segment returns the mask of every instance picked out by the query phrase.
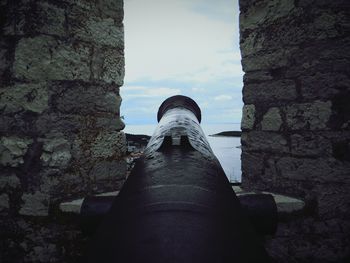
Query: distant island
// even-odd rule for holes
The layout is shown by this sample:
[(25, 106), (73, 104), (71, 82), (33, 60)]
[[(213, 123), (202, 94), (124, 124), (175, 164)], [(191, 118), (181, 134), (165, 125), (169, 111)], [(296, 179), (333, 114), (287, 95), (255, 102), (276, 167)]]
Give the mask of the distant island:
[(224, 131), (216, 134), (210, 135), (208, 136), (215, 137), (223, 136), (226, 137), (241, 137), (242, 132), (240, 131)]

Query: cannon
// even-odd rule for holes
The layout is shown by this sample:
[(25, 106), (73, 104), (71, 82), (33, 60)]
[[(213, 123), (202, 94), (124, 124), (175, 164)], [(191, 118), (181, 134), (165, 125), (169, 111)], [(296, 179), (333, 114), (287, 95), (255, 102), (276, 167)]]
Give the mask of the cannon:
[(158, 125), (145, 150), (143, 155), (139, 158), (117, 197), (86, 198), (82, 207), (82, 215), (88, 218), (100, 218), (103, 213), (103, 221), (99, 223), (91, 241), (86, 260), (88, 262), (191, 262), (195, 263), (212, 262), (269, 262), (269, 257), (261, 243), (259, 232), (274, 232), (277, 220), (277, 212), (273, 199), (265, 195), (250, 198), (245, 197), (242, 203), (243, 207), (234, 192), (219, 162), (213, 153), (200, 126), (201, 112), (197, 104), (190, 98), (178, 95), (169, 98), (162, 103), (158, 111)]

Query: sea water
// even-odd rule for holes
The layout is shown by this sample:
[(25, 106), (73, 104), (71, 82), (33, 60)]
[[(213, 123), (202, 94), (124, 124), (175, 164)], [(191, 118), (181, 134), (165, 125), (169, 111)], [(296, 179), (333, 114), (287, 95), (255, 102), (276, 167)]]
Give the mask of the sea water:
[[(230, 182), (241, 182), (241, 159), (240, 137), (212, 136), (208, 136), (224, 131), (240, 131), (240, 123), (231, 123), (229, 124), (200, 124), (214, 153), (218, 159), (225, 172), (226, 175)], [(154, 125), (150, 124), (151, 125), (126, 125), (124, 132), (132, 134), (139, 134), (152, 135), (157, 125), (155, 123)]]

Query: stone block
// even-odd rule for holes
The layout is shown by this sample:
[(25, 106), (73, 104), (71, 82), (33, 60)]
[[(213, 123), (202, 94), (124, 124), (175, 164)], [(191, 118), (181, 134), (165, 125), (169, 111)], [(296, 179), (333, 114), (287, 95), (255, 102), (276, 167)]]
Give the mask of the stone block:
[(117, 24), (123, 23), (122, 22), (124, 15), (123, 4), (124, 0), (98, 0), (100, 1), (92, 0), (79, 0), (74, 2), (75, 6), (72, 7), (75, 8), (81, 8), (80, 12), (81, 12), (86, 15), (82, 15), (87, 16), (92, 15), (104, 18), (113, 18)]
[(17, 35), (32, 35), (40, 33), (58, 36), (64, 36), (66, 33), (65, 26), (66, 22), (65, 15), (65, 10), (62, 8), (45, 1), (22, 1), (22, 3), (17, 3), (17, 6), (13, 7), (13, 11), (16, 19), (9, 18), (12, 28), (11, 33)]
[(247, 73), (253, 71), (261, 71), (274, 69), (284, 67), (289, 67), (292, 63), (294, 57), (298, 50), (296, 47), (290, 47), (283, 49), (273, 49), (260, 52), (250, 56), (246, 55), (242, 49), (242, 65), (243, 71)]
[(16, 47), (15, 58), (13, 69), (15, 77), (20, 79), (41, 81), (46, 80), (74, 80), (76, 79), (89, 81), (90, 77), (90, 48), (80, 43), (76, 43), (72, 44), (67, 42), (61, 41), (49, 36), (42, 35), (37, 37), (20, 39)]
[[(315, 192), (317, 192), (318, 209), (318, 213), (321, 218), (324, 219), (336, 218), (340, 217), (347, 218), (350, 214), (350, 205), (348, 201), (350, 200), (350, 196), (349, 187), (350, 187), (349, 180), (347, 180), (347, 183), (341, 182), (334, 184), (328, 184), (330, 183), (322, 184), (317, 184), (315, 187)], [(335, 231), (334, 227), (332, 231)]]
[(263, 169), (264, 165), (263, 160), (263, 155), (261, 154), (254, 153), (250, 153), (246, 151), (243, 151), (241, 156), (242, 168), (242, 187), (247, 190), (252, 190), (257, 188), (261, 181), (261, 177), (263, 173)]
[(118, 159), (124, 155), (126, 151), (126, 143), (125, 134), (122, 132), (105, 131), (101, 131), (97, 136), (91, 146), (91, 154), (93, 158), (109, 158), (114, 157)]
[(110, 131), (119, 131), (123, 129), (124, 129), (125, 125), (123, 121), (122, 121), (120, 117), (111, 116), (109, 117), (98, 117), (95, 124), (96, 126), (96, 128), (105, 130)]
[(10, 136), (12, 137), (2, 137), (0, 141), (0, 163), (5, 166), (17, 167), (22, 164), (24, 163), (24, 155), (25, 155), (27, 151), (29, 146), (33, 141), (32, 139), (16, 137), (14, 136)]
[(241, 137), (242, 149), (252, 151), (258, 151), (276, 153), (284, 153), (289, 152), (288, 142), (284, 136), (278, 133), (271, 132), (257, 131), (252, 131), (248, 132), (244, 132)]
[(27, 193), (23, 194), (22, 199), (24, 203), (19, 211), (20, 216), (21, 215), (32, 216), (48, 216), (49, 206), (49, 195), (37, 191), (34, 193)]
[[(250, 4), (242, 4), (241, 11), (243, 11), (240, 16), (240, 28), (242, 31), (255, 29), (259, 27), (263, 24), (267, 24), (272, 23), (281, 18), (287, 16), (292, 12), (295, 7), (294, 1), (284, 0), (273, 0), (271, 1), (255, 1)], [(244, 1), (240, 1), (241, 4)]]
[(114, 83), (118, 86), (122, 86), (123, 84), (125, 72), (125, 65), (124, 56), (118, 53), (115, 49), (111, 48), (102, 48), (100, 49), (98, 48), (94, 50), (92, 61), (92, 66), (91, 64), (92, 72), (92, 78), (96, 80), (101, 80), (108, 83)]
[(300, 76), (301, 93), (303, 98), (308, 99), (326, 99), (332, 97), (340, 92), (340, 90), (345, 89), (350, 86), (350, 78), (346, 75), (342, 73), (328, 72), (318, 72), (312, 75), (304, 76)]
[(241, 129), (244, 130), (249, 130), (253, 129), (255, 121), (255, 107), (252, 103), (251, 105), (244, 105), (243, 108), (241, 125)]
[(285, 48), (289, 47), (317, 41), (322, 41), (326, 39), (340, 37), (346, 35), (346, 22), (345, 13), (342, 11), (323, 10), (311, 9), (311, 12), (307, 12), (307, 18), (303, 9), (298, 9), (291, 15), (285, 18), (283, 24), (267, 23), (260, 24), (259, 30), (247, 30), (242, 32), (240, 44), (242, 52), (245, 56), (253, 55), (259, 52), (262, 53), (277, 49), (282, 46)]
[(104, 86), (83, 84), (72, 84), (71, 87), (53, 85), (51, 88), (51, 94), (53, 104), (59, 112), (64, 113), (76, 114), (85, 115), (91, 115), (93, 116), (99, 113), (111, 113), (119, 115), (119, 111), (121, 102), (121, 98), (119, 95), (119, 89), (116, 87), (116, 91), (109, 91), (104, 88)]
[(5, 189), (15, 189), (19, 188), (21, 184), (19, 179), (16, 175), (12, 174), (8, 175), (2, 174), (0, 177), (0, 192), (5, 191)]
[(257, 84), (252, 83), (250, 84), (245, 84), (243, 88), (243, 100), (246, 104), (250, 104), (258, 102), (265, 102), (288, 101), (293, 101), (297, 98), (297, 94), (295, 84), (295, 82), (287, 79), (288, 80), (280, 80), (264, 82)]
[(57, 138), (44, 139), (40, 139), (43, 143), (43, 152), (40, 158), (41, 162), (42, 161), (44, 166), (55, 167), (62, 169), (63, 169), (67, 168), (71, 159), (71, 146), (69, 142), (65, 139), (61, 137), (55, 137)]
[(273, 80), (273, 76), (271, 73), (271, 71), (254, 71), (252, 72), (251, 72), (244, 74), (243, 78), (244, 84), (255, 83), (259, 83), (263, 81), (266, 81)]
[(9, 196), (6, 194), (1, 194), (0, 197), (0, 212), (2, 212), (4, 210), (9, 209), (10, 205), (9, 204)]
[(291, 153), (296, 155), (305, 156), (329, 156), (329, 158), (332, 154), (332, 144), (330, 140), (329, 139), (319, 135), (312, 133), (303, 133), (301, 134), (293, 134), (290, 136), (291, 146)]
[(265, 38), (264, 34), (260, 31), (252, 31), (248, 34), (245, 34), (243, 39), (242, 37), (240, 43), (240, 48), (242, 53), (245, 56), (249, 56), (254, 54), (262, 50), (264, 50)]
[(35, 84), (32, 83), (28, 84), (20, 84), (0, 90), (0, 108), (2, 108), (4, 114), (11, 114), (16, 113), (22, 111), (28, 111), (36, 113), (41, 113), (48, 108), (48, 94), (47, 90), (46, 83), (37, 83)]
[(70, 114), (50, 113), (41, 115), (38, 119), (34, 121), (35, 129), (36, 133), (40, 136), (42, 136), (50, 132), (57, 132), (62, 133), (67, 135), (71, 135), (80, 132), (85, 126), (85, 120), (84, 116), (82, 116), (75, 114)]
[(283, 123), (281, 115), (279, 108), (273, 107), (268, 110), (263, 117), (263, 119), (261, 123), (261, 128), (262, 130), (271, 131), (276, 131), (280, 130), (282, 123)]
[(89, 174), (90, 178), (95, 182), (101, 181), (116, 180), (121, 180), (126, 178), (126, 162), (123, 160), (114, 160), (112, 161), (104, 161), (98, 162), (94, 165)]
[(280, 173), (280, 177), (284, 179), (290, 180), (303, 181), (309, 181), (314, 183), (318, 182), (325, 183), (350, 183), (350, 178), (346, 175), (350, 174), (350, 165), (336, 160), (332, 158), (321, 158), (313, 159), (307, 158), (281, 157), (277, 162), (276, 167)]
[(42, 244), (39, 245), (35, 246), (34, 246), (30, 252), (27, 256), (28, 262), (38, 262), (42, 263), (49, 262), (57, 262), (57, 260), (53, 261), (56, 256), (60, 253), (58, 248), (56, 244), (52, 244), (44, 242), (46, 243)]
[(68, 12), (69, 30), (70, 35), (75, 38), (84, 41), (94, 43), (100, 45), (104, 45), (123, 50), (124, 48), (124, 31), (122, 23), (117, 25), (113, 18), (101, 18), (100, 16), (92, 14), (85, 9), (78, 6), (73, 6), (69, 12)]
[(10, 72), (11, 64), (11, 59), (13, 54), (11, 54), (12, 44), (10, 40), (4, 37), (1, 37), (0, 42), (0, 84), (3, 82), (7, 81), (8, 76), (5, 75)]
[(316, 101), (312, 103), (303, 103), (291, 105), (286, 107), (285, 111), (286, 117), (286, 121), (289, 129), (294, 130), (319, 130), (330, 129), (327, 125), (332, 113), (332, 105), (331, 101)]
[(98, 1), (97, 4), (97, 8), (100, 14), (102, 14), (103, 17), (110, 17), (114, 19), (116, 23), (122, 23), (122, 21), (124, 17), (123, 0), (106, 0), (102, 1)]

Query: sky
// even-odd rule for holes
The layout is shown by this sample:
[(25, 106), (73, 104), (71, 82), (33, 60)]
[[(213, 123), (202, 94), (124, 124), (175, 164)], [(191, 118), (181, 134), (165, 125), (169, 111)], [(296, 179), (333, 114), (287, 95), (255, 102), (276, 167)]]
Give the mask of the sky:
[(125, 75), (124, 84), (120, 89), (123, 100), (121, 109), (121, 113), (126, 124), (152, 124), (157, 122), (156, 117), (158, 108), (165, 99), (174, 95), (182, 95), (189, 96), (197, 102), (202, 111), (202, 123), (240, 123), (243, 103), (241, 96), (243, 84), (242, 80), (243, 74), (240, 61), (238, 19), (238, 5), (237, 0), (125, 0), (124, 4), (125, 58)]

